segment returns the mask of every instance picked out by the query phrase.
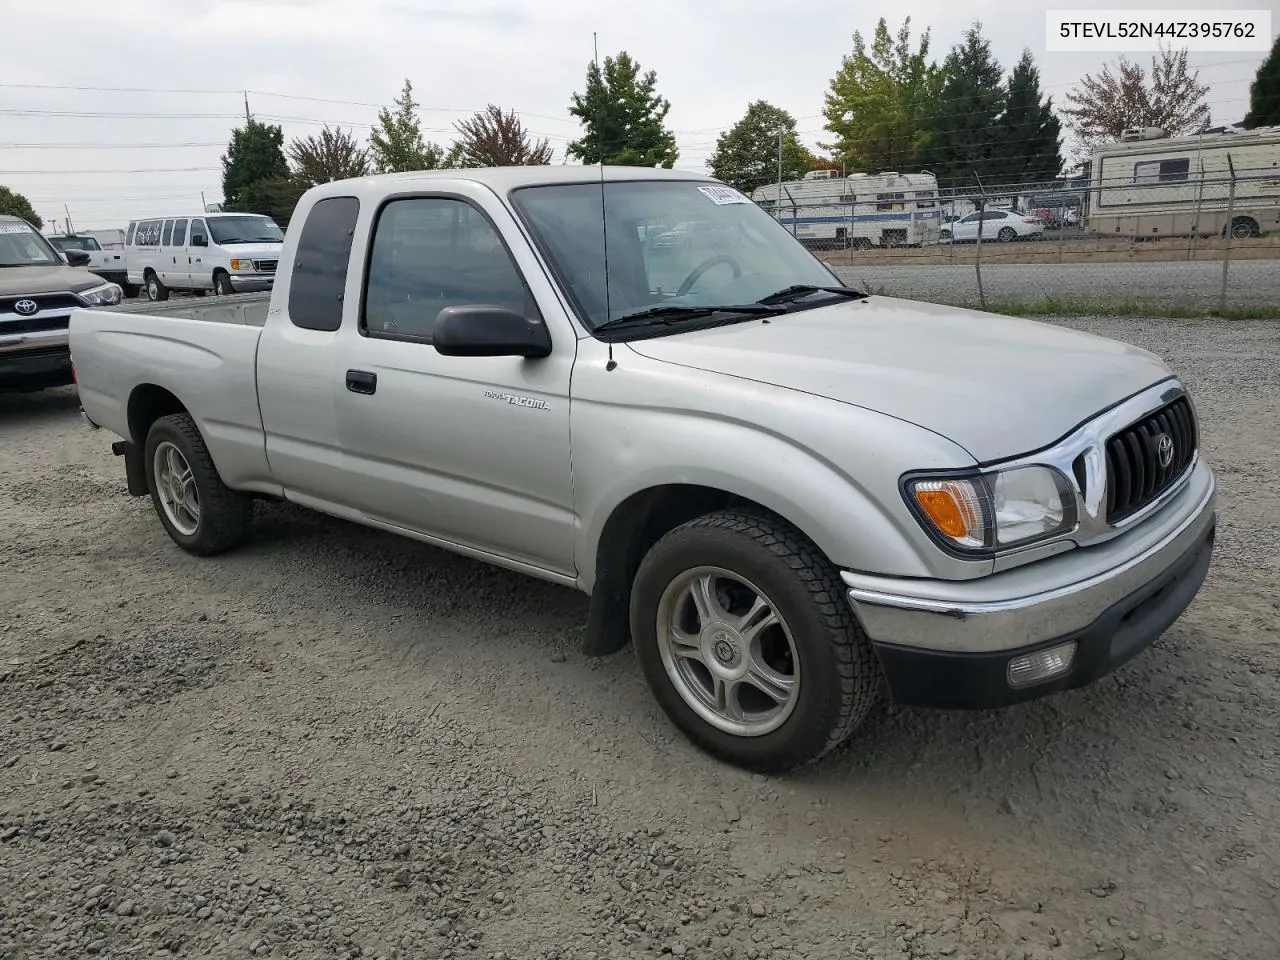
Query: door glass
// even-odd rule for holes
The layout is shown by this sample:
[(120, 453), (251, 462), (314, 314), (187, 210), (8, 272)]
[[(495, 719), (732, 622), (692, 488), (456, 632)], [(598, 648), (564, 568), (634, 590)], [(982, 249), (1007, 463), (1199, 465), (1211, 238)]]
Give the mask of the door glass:
[(163, 230), (160, 242), (160, 246), (170, 246), (173, 222), (172, 220), (165, 220), (163, 226)]
[(207, 232), (203, 220), (196, 219), (191, 221), (190, 226), (190, 242), (194, 244), (197, 237), (204, 239), (207, 244)]
[(171, 241), (173, 246), (178, 247), (185, 246), (187, 226), (188, 221), (185, 219), (179, 219), (174, 222)]
[(464, 201), (438, 198), (416, 198), (393, 201), (383, 208), (376, 225), (368, 269), (362, 330), (369, 335), (413, 336), (429, 339), (439, 312), (446, 307), (467, 304), (493, 304), (524, 315), (532, 303), (522, 279), (492, 224), (476, 209)]

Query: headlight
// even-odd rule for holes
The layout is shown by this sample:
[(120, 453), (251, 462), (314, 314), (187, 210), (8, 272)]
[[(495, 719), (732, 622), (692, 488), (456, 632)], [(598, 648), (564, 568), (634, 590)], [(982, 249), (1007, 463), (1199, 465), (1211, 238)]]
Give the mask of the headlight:
[(1076, 522), (1075, 500), (1066, 477), (1055, 469), (1043, 466), (1024, 466), (1002, 471), (959, 477), (915, 477), (906, 482), (907, 499), (921, 523), (945, 543), (959, 551), (991, 554), (1051, 537), (1073, 528)]
[(122, 287), (114, 283), (105, 283), (100, 286), (81, 292), (78, 295), (87, 302), (92, 305), (110, 306), (119, 304), (123, 297)]
[(242, 272), (254, 272), (254, 267), (252, 259), (230, 259), (230, 267), (233, 271)]

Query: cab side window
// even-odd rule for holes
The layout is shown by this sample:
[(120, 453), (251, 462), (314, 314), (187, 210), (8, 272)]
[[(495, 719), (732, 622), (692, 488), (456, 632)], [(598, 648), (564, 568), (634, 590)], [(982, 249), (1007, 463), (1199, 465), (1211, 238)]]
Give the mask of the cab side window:
[(288, 306), (291, 323), (301, 328), (328, 332), (337, 331), (341, 325), (343, 310), (343, 298), (355, 226), (359, 211), (359, 200), (354, 197), (329, 197), (317, 201), (308, 213), (298, 242), (290, 283)]
[(496, 229), (482, 213), (466, 201), (446, 198), (409, 198), (390, 202), (382, 210), (375, 225), (366, 284), (361, 332), (368, 336), (430, 340), (438, 312), (449, 306), (483, 304), (499, 306), (526, 316), (537, 316), (536, 304)]

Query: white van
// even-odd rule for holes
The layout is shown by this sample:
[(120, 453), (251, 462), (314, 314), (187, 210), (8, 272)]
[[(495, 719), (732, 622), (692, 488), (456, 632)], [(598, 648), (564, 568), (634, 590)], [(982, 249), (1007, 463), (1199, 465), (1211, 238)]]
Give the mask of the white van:
[(204, 215), (146, 219), (130, 222), (126, 231), (125, 248), (128, 283), (142, 289), (147, 299), (160, 301), (168, 298), (170, 290), (188, 290), (202, 295), (211, 289), (218, 294), (267, 291), (272, 289), (284, 235), (276, 223), (267, 216), (243, 213), (209, 213)]

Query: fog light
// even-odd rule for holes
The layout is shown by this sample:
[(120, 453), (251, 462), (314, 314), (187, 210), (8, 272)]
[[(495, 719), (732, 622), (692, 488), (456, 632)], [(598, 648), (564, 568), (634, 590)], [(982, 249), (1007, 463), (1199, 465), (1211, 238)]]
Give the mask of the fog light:
[(1034, 653), (1013, 658), (1008, 665), (1007, 676), (1010, 687), (1023, 687), (1050, 679), (1068, 671), (1072, 665), (1077, 644), (1073, 641)]

